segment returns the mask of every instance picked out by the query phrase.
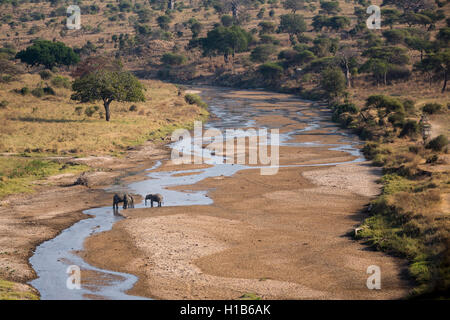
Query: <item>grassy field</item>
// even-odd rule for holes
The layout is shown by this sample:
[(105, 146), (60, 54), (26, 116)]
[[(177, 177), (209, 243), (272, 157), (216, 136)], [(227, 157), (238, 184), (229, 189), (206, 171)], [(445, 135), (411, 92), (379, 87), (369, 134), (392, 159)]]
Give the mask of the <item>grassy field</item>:
[(23, 94), (18, 92), (26, 86), (31, 92), (34, 88), (52, 85), (51, 80), (43, 82), (38, 74), (25, 74), (20, 80), (7, 84), (0, 84), (0, 96), (2, 101), (6, 101), (6, 107), (0, 108), (0, 153), (0, 198), (10, 194), (32, 191), (33, 181), (56, 174), (85, 171), (89, 168), (84, 166), (66, 165), (46, 159), (50, 156), (78, 156), (110, 154), (120, 156), (126, 152), (127, 148), (139, 145), (148, 140), (163, 141), (170, 132), (179, 127), (188, 127), (197, 119), (205, 119), (208, 115), (207, 110), (196, 105), (186, 103), (183, 97), (178, 95), (178, 90), (174, 85), (148, 80), (144, 81), (146, 102), (136, 103), (121, 103), (113, 102), (111, 106), (112, 118), (109, 123), (104, 120), (103, 104), (83, 104), (70, 100), (71, 89), (55, 88), (55, 94), (37, 97), (30, 93)]
[(38, 300), (38, 296), (22, 288), (20, 284), (7, 281), (3, 280), (0, 279), (0, 300)]

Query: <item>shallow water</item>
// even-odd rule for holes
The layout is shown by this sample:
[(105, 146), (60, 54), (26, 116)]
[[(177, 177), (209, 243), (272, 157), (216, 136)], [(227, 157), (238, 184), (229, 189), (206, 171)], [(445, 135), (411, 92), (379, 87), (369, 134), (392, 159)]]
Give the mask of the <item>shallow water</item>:
[[(111, 207), (102, 207), (84, 211), (84, 213), (92, 216), (92, 218), (79, 221), (54, 238), (39, 245), (30, 259), (31, 264), (37, 275), (36, 279), (29, 283), (39, 291), (42, 299), (87, 299), (92, 296), (108, 299), (144, 299), (140, 297), (127, 295), (125, 292), (133, 286), (138, 279), (133, 275), (96, 268), (87, 263), (74, 252), (83, 250), (83, 244), (86, 238), (93, 234), (111, 229), (114, 223), (122, 219), (119, 215), (114, 215)], [(279, 167), (303, 167), (340, 165), (365, 160), (357, 147), (359, 143), (356, 137), (342, 132), (335, 128), (328, 134), (342, 136), (341, 144), (321, 144), (320, 141), (300, 143), (291, 141), (295, 136), (306, 134), (310, 131), (322, 129), (329, 126), (324, 119), (317, 117), (309, 117), (305, 119), (301, 109), (308, 110), (309, 107), (303, 106), (294, 111), (277, 107), (275, 103), (281, 101), (294, 103), (301, 101), (291, 97), (282, 100), (274, 99), (274, 109), (262, 109), (249, 106), (253, 102), (259, 102), (248, 97), (242, 98), (230, 98), (227, 89), (205, 88), (201, 95), (210, 106), (210, 110), (217, 118), (204, 125), (204, 129), (215, 128), (221, 130), (228, 128), (237, 129), (244, 129), (257, 126), (252, 118), (267, 115), (281, 115), (301, 123), (307, 124), (305, 128), (280, 134), (280, 146), (305, 147), (326, 147), (330, 150), (344, 151), (357, 158), (351, 161), (336, 163), (328, 163), (312, 164), (288, 165)], [(197, 155), (203, 155), (211, 166), (207, 168), (168, 172), (164, 171), (153, 171), (162, 164), (158, 161), (153, 167), (145, 170), (150, 179), (128, 184), (129, 191), (144, 196), (149, 193), (161, 193), (164, 198), (164, 206), (208, 205), (213, 202), (207, 195), (207, 190), (183, 192), (174, 190), (168, 190), (167, 187), (193, 185), (209, 177), (230, 176), (241, 170), (260, 168), (256, 166), (226, 164), (223, 156), (216, 156), (200, 145), (193, 148), (193, 153)], [(83, 270), (96, 271), (102, 280), (94, 285), (82, 285), (80, 289), (67, 289), (66, 282), (69, 276), (66, 272), (69, 265), (77, 265)], [(177, 150), (186, 150), (186, 141), (180, 141), (170, 144), (171, 148)], [(144, 207), (144, 203), (138, 203), (135, 208)], [(178, 175), (184, 173), (196, 173), (191, 175)], [(110, 190), (114, 190), (115, 186), (111, 186)]]

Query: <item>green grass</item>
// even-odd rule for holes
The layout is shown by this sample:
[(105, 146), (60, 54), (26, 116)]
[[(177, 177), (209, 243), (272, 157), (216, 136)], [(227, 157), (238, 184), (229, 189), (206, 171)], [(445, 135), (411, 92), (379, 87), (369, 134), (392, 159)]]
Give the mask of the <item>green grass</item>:
[(39, 298), (38, 296), (30, 292), (18, 291), (13, 282), (6, 281), (0, 279), (0, 300), (38, 300)]
[(41, 159), (21, 157), (14, 157), (0, 157), (0, 198), (3, 198), (8, 195), (16, 193), (28, 193), (33, 191), (34, 181), (46, 178), (52, 175), (67, 173), (75, 173), (85, 171), (89, 169), (87, 166), (74, 164), (64, 164), (53, 161)]
[(261, 300), (261, 297), (254, 293), (246, 293), (239, 298), (241, 300)]

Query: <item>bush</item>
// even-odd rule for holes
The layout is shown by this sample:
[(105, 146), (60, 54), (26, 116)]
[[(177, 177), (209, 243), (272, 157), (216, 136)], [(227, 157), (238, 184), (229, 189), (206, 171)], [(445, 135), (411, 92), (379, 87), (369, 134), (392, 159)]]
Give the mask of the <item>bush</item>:
[(422, 109), (424, 113), (430, 114), (434, 114), (439, 113), (442, 109), (442, 105), (437, 103), (429, 103), (425, 105), (424, 106)]
[(95, 112), (99, 110), (99, 107), (97, 106), (90, 106), (85, 109), (85, 115), (89, 117), (92, 117), (93, 114), (95, 114)]
[(52, 74), (49, 70), (43, 70), (39, 72), (39, 74), (42, 80), (47, 80), (51, 78)]
[(400, 137), (407, 136), (413, 137), (415, 136), (419, 133), (420, 129), (419, 124), (414, 120), (408, 120), (404, 125), (402, 130), (400, 134)]
[(55, 95), (55, 92), (53, 88), (49, 86), (43, 88), (44, 94), (49, 95)]
[(261, 45), (256, 47), (251, 53), (250, 57), (252, 61), (257, 62), (264, 62), (268, 60), (269, 60), (270, 56), (275, 53), (275, 48), (274, 46), (269, 44), (264, 44), (266, 45)]
[(75, 108), (74, 113), (80, 116), (82, 113), (83, 107), (79, 106), (78, 106), (76, 107)]
[(185, 63), (187, 59), (186, 58), (185, 56), (179, 54), (171, 53), (166, 53), (162, 56), (161, 61), (163, 63), (169, 65), (181, 65)]
[(349, 103), (346, 104), (336, 105), (333, 107), (333, 113), (342, 114), (342, 113), (346, 113), (357, 114), (359, 111), (358, 107), (355, 104)]
[(20, 89), (17, 89), (13, 90), (17, 93), (18, 93), (22, 95), (26, 95), (30, 93), (30, 89), (28, 87), (24, 87)]
[(44, 96), (45, 93), (43, 88), (42, 87), (38, 87), (34, 89), (31, 92), (32, 95), (39, 98), (43, 96)]
[(56, 87), (59, 88), (63, 88), (70, 89), (71, 87), (71, 83), (69, 79), (65, 77), (61, 76), (56, 76), (51, 80), (51, 84)]
[(204, 102), (202, 100), (198, 95), (194, 94), (186, 94), (185, 97), (185, 101), (190, 104), (196, 104), (201, 107), (206, 108), (207, 108), (208, 105)]
[(9, 102), (5, 100), (2, 100), (0, 103), (0, 109), (4, 109), (8, 106)]
[(447, 137), (443, 135), (439, 135), (439, 136), (433, 139), (427, 144), (426, 148), (431, 149), (438, 152), (443, 150), (448, 144), (449, 143)]
[(135, 105), (131, 105), (129, 109), (129, 111), (134, 112), (138, 111), (138, 107)]

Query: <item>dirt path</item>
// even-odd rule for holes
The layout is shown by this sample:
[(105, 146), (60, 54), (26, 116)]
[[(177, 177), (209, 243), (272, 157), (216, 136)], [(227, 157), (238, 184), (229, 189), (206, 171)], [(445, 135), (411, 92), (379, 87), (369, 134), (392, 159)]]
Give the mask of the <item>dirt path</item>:
[[(126, 219), (116, 223), (111, 231), (95, 235), (87, 239), (82, 255), (88, 263), (103, 268), (137, 275), (140, 279), (129, 294), (165, 299), (236, 299), (248, 293), (267, 299), (398, 299), (406, 296), (412, 285), (400, 276), (405, 266), (401, 260), (370, 250), (362, 244), (351, 239), (348, 235), (365, 217), (361, 210), (380, 191), (376, 181), (381, 173), (366, 162), (327, 167), (284, 167), (274, 176), (261, 176), (259, 170), (243, 170), (230, 177), (221, 176), (206, 179), (192, 186), (178, 186), (176, 190), (209, 190), (208, 195), (215, 203), (208, 206), (185, 206), (127, 210)], [(280, 164), (299, 164), (349, 161), (356, 158), (342, 151), (331, 151), (324, 147), (280, 147)], [(324, 128), (295, 138), (296, 142), (317, 141), (323, 143), (339, 143), (341, 137), (328, 134), (337, 128), (329, 122)], [(367, 268), (374, 264), (381, 268), (382, 290), (367, 290)], [(279, 117), (254, 119), (260, 123), (284, 125), (284, 130), (305, 126)], [(279, 95), (268, 98), (267, 94), (259, 93), (261, 102), (257, 108), (273, 108), (273, 99), (285, 99), (290, 96)], [(240, 92), (232, 97), (258, 99), (258, 93)], [(277, 108), (297, 108), (296, 102), (289, 101), (284, 105), (278, 101)], [(175, 170), (169, 161), (157, 170)], [(317, 110), (311, 110), (303, 116), (318, 115)]]

